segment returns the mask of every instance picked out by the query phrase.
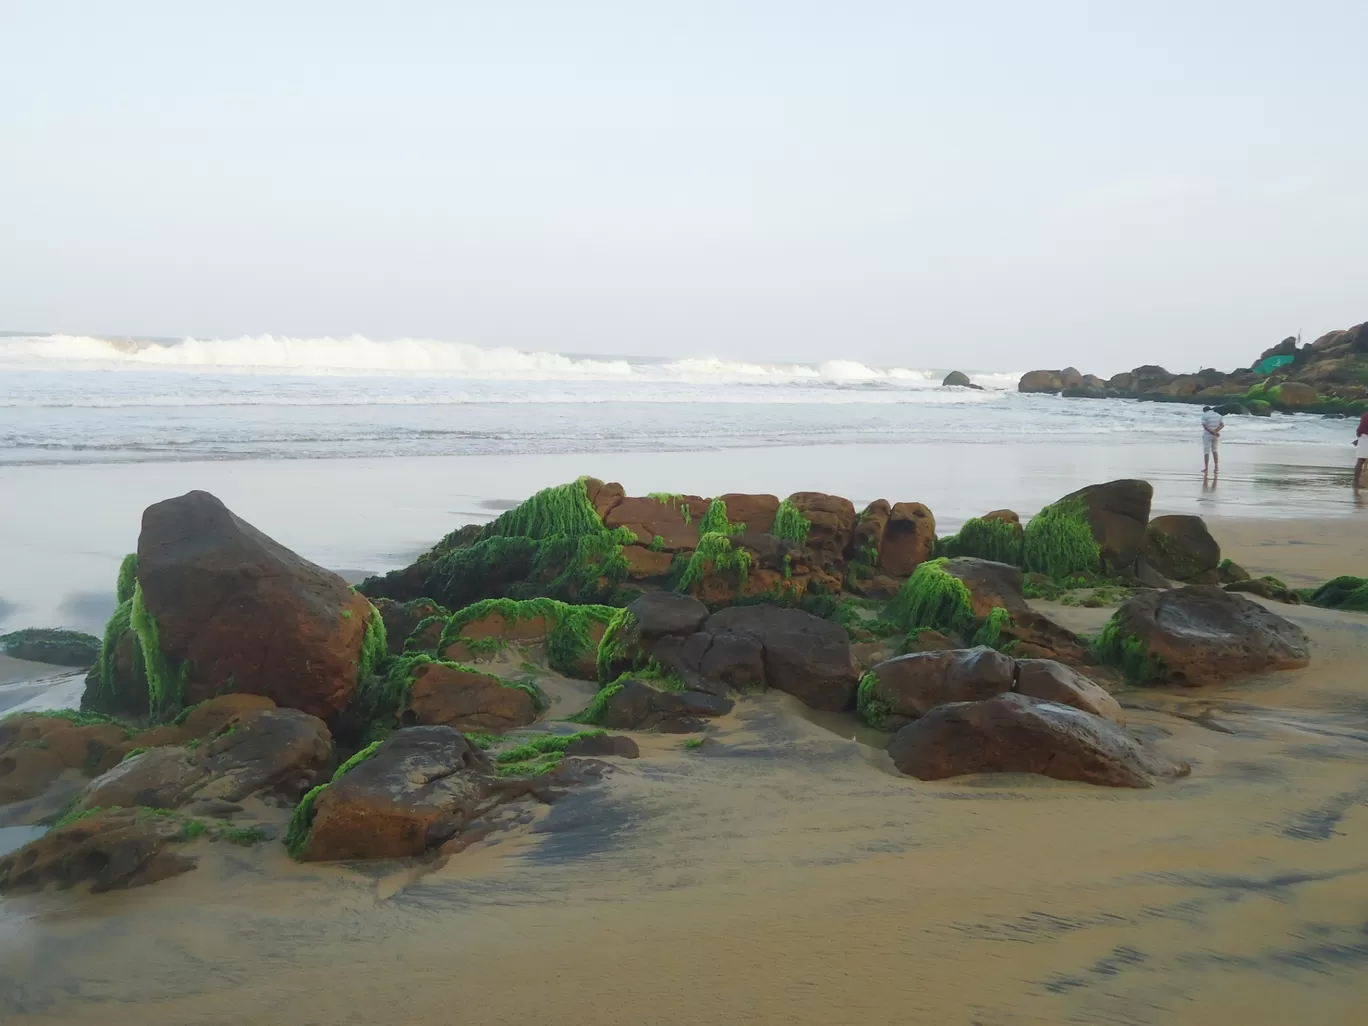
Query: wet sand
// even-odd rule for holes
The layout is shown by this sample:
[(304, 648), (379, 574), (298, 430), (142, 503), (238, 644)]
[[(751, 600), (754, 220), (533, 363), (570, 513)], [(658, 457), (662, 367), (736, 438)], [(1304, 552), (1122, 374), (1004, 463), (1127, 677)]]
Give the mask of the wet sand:
[[(551, 808), (529, 836), (494, 838), (444, 862), (358, 867), (294, 866), (275, 843), (248, 851), (201, 844), (199, 870), (139, 891), (108, 895), (55, 894), (6, 900), (0, 910), (0, 1018), (8, 1023), (287, 1024), (502, 1024), (875, 1023), (1349, 1024), (1362, 1022), (1368, 986), (1368, 616), (1275, 605), (1307, 628), (1315, 646), (1312, 666), (1212, 689), (1120, 691), (1133, 728), (1194, 768), (1189, 778), (1147, 791), (1116, 791), (1027, 777), (975, 777), (928, 784), (895, 775), (883, 752), (814, 723), (785, 695), (742, 700), (699, 751), (684, 751), (679, 737), (641, 735), (643, 759), (622, 764), (602, 788), (576, 793)], [(1368, 537), (1351, 521), (1273, 523), (1218, 520), (1212, 528), (1231, 558), (1294, 583), (1368, 569)], [(1110, 611), (1052, 606), (1077, 629), (1097, 629)]]
[(541, 488), (585, 474), (622, 482), (633, 495), (659, 491), (712, 495), (735, 491), (788, 493), (815, 489), (849, 497), (860, 508), (876, 498), (922, 501), (934, 511), (941, 534), (953, 533), (966, 518), (1008, 505), (1025, 515), (1085, 484), (1122, 477), (1143, 477), (1155, 485), (1155, 513), (1192, 513), (1233, 518), (1352, 517), (1368, 520), (1368, 508), (1349, 489), (1351, 464), (1335, 446), (1231, 443), (1223, 449), (1223, 475), (1202, 481), (1198, 446), (1101, 434), (1089, 441), (1006, 439), (998, 443), (877, 444), (755, 448), (692, 452), (305, 460), (135, 463), (0, 467), (0, 568), (0, 631), (29, 626), (65, 626), (99, 634), (114, 607), (113, 585), (119, 562), (136, 542), (142, 510), (149, 504), (199, 487), (215, 493), (243, 518), (300, 553), (351, 578), (399, 567), (460, 524), (486, 521)]

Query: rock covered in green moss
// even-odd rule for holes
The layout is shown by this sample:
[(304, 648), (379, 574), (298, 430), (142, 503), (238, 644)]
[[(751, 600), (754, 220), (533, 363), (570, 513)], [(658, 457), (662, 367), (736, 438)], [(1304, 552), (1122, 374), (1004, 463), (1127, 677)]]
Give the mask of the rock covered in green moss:
[(1021, 566), (1024, 531), (1015, 513), (1007, 510), (1001, 510), (979, 517), (969, 518), (956, 534), (937, 540), (936, 555), (950, 557), (966, 556)]
[(523, 600), (487, 599), (457, 611), (448, 618), (438, 647), (446, 658), (463, 661), (478, 653), (484, 645), (545, 644), (547, 664), (562, 675), (593, 681), (597, 676), (597, 656), (601, 640), (618, 611), (616, 607), (594, 604), (572, 604), (549, 598)]
[[(358, 684), (386, 656), (387, 644), (380, 614), (339, 577), (306, 560), (235, 516), (214, 495), (196, 491), (150, 506), (143, 514), (133, 595), (116, 612), (107, 632), (98, 673), (93, 673), (83, 704), (92, 708), (170, 717), (182, 708), (218, 694), (237, 691), (266, 695), (278, 704), (326, 718), (344, 709)], [(117, 664), (130, 632), (136, 637), (140, 658), (132, 675), (120, 675)]]
[(0, 860), (0, 892), (10, 893), (40, 890), (52, 884), (62, 889), (88, 883), (92, 893), (147, 885), (194, 869), (195, 860), (176, 851), (175, 846), (207, 831), (205, 825), (194, 820), (163, 814), (162, 810), (143, 808), (94, 809), (90, 815), (72, 819)]
[(1307, 598), (1308, 603), (1316, 606), (1360, 612), (1368, 612), (1368, 578), (1349, 576), (1340, 576), (1311, 591)]
[(31, 628), (0, 635), (0, 650), (13, 658), (57, 665), (85, 668), (93, 666), (98, 660), (101, 648), (101, 640), (91, 635), (71, 630), (51, 628)]
[(1026, 570), (1042, 573), (1057, 581), (1076, 573), (1131, 574), (1143, 550), (1153, 491), (1149, 483), (1141, 480), (1124, 479), (1085, 487), (1064, 497), (1038, 512), (1025, 527), (1023, 542), (1023, 563)]
[(1167, 591), (1141, 591), (1121, 606), (1098, 637), (1095, 647), (1096, 658), (1121, 669), (1130, 681), (1140, 684), (1169, 683), (1191, 686), (1210, 684), (1253, 674), (1305, 666), (1310, 660), (1310, 643), (1303, 629), (1247, 597), (1210, 586), (1190, 586)]

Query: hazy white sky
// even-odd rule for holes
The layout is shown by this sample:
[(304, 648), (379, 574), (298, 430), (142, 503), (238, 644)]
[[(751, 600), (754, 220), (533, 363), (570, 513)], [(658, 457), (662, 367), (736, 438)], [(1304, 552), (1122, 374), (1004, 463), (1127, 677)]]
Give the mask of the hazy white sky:
[(1361, 0), (963, 3), (638, 2), (121, 3), (0, 0), (0, 329), (216, 337), (252, 334), (411, 336), (574, 352), (798, 359), (851, 358), (887, 365), (1017, 369), (1068, 364), (1105, 373), (1156, 360), (1177, 369), (1247, 364), (1261, 349), (1300, 329), (1308, 337), (1368, 319), (1368, 5)]

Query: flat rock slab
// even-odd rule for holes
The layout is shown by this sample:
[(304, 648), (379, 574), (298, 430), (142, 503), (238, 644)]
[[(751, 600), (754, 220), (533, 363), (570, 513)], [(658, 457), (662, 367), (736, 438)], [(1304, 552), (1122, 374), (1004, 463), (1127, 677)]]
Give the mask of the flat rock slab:
[(974, 773), (999, 772), (1036, 773), (1054, 778), (1117, 787), (1147, 788), (1163, 780), (1186, 775), (1191, 769), (1147, 747), (1116, 723), (1074, 708), (1010, 693), (984, 701), (962, 702), (939, 706), (920, 719), (902, 728), (889, 743), (888, 752), (899, 772), (927, 781)]
[(10, 893), (40, 890), (50, 885), (66, 888), (89, 882), (91, 892), (137, 887), (177, 875), (195, 868), (195, 860), (169, 849), (172, 844), (187, 839), (183, 821), (134, 808), (108, 809), (53, 830), (0, 860), (0, 892)]

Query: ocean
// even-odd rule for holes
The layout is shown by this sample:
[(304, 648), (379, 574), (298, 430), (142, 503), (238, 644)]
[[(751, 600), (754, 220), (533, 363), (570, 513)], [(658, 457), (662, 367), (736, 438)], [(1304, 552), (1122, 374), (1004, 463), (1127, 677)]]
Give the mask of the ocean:
[[(1089, 481), (1136, 475), (1155, 482), (1157, 510), (1243, 516), (1332, 516), (1357, 512), (1348, 490), (1353, 426), (1316, 417), (1233, 418), (1224, 440), (1220, 482), (1201, 482), (1198, 413), (1192, 406), (1019, 394), (1014, 387), (1024, 368), (874, 367), (845, 359), (818, 364), (761, 363), (707, 355), (672, 361), (522, 352), (431, 340), (307, 339), (267, 336), (222, 340), (125, 339), (13, 334), (0, 336), (0, 628), (64, 625), (98, 630), (112, 605), (114, 569), (135, 543), (142, 508), (195, 487), (213, 491), (242, 516), (316, 561), (353, 576), (395, 567), (460, 523), (489, 519), (538, 488), (586, 474), (622, 481), (630, 493), (823, 490), (845, 495), (860, 505), (879, 497), (927, 502), (943, 532), (990, 508), (1012, 507), (1024, 514)], [(941, 387), (950, 369), (964, 370), (981, 389)]]

